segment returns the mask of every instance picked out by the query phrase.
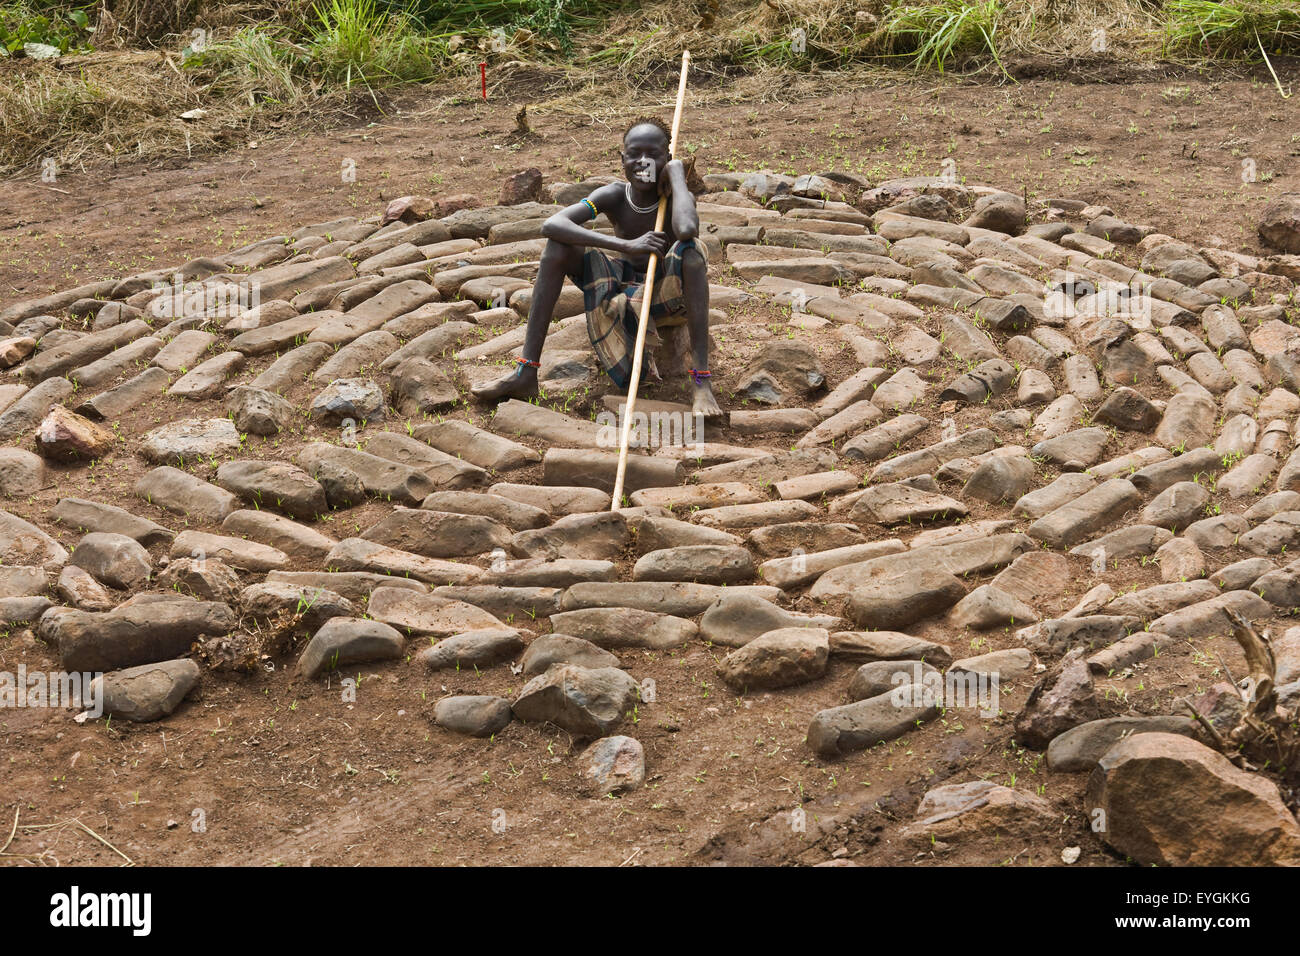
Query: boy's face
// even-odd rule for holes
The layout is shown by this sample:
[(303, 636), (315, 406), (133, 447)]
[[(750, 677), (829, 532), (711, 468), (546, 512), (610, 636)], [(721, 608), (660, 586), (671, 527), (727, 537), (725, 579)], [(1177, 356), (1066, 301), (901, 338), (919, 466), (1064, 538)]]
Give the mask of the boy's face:
[(620, 153), (624, 172), (628, 181), (649, 185), (657, 184), (668, 161), (668, 141), (661, 129), (649, 124), (642, 124), (629, 130)]

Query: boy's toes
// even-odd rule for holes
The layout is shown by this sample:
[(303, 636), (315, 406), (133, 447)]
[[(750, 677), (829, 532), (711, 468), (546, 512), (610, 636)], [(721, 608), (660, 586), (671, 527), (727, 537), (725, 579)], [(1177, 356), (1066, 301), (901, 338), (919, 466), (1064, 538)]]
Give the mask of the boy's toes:
[(695, 391), (692, 408), (694, 413), (701, 414), (707, 420), (712, 419), (716, 420), (726, 418), (726, 414), (721, 408), (711, 390), (706, 387)]

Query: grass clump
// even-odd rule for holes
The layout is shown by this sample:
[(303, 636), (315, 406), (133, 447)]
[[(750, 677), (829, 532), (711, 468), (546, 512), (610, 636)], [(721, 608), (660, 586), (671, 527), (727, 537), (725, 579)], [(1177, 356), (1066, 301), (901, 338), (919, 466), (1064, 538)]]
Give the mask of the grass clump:
[(1193, 53), (1213, 57), (1251, 57), (1255, 52), (1281, 54), (1300, 54), (1300, 4), (1293, 0), (1169, 0), (1164, 4), (1166, 50)]
[(941, 71), (986, 53), (998, 62), (998, 52), (995, 40), (1002, 10), (999, 0), (987, 0), (981, 3), (968, 3), (963, 0), (937, 0), (931, 3), (898, 5), (890, 9), (883, 22), (881, 31), (891, 51), (908, 56), (918, 67), (928, 67)]
[(314, 21), (308, 25), (308, 65), (325, 80), (342, 82), (347, 89), (357, 80), (371, 87), (431, 78), (447, 55), (447, 42), (423, 31), (410, 15), (378, 8), (373, 0), (330, 0), (313, 6)]

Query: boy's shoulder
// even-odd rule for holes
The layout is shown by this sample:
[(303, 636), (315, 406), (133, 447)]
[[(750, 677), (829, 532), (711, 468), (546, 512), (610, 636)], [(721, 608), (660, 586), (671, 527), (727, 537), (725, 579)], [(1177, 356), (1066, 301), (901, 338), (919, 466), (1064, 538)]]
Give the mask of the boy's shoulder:
[(614, 182), (599, 186), (590, 193), (588, 197), (593, 203), (601, 204), (602, 202), (606, 205), (623, 202), (627, 183), (621, 179)]

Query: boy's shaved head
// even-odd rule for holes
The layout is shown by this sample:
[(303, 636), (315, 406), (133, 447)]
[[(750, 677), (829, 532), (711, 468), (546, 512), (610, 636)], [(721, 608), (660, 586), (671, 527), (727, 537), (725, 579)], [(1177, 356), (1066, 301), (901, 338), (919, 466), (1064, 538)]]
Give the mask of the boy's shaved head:
[(666, 142), (671, 140), (671, 133), (670, 129), (661, 118), (654, 116), (643, 116), (635, 119), (624, 134), (623, 141), (626, 143), (627, 138), (630, 133), (638, 128), (647, 126), (656, 128), (663, 136)]

